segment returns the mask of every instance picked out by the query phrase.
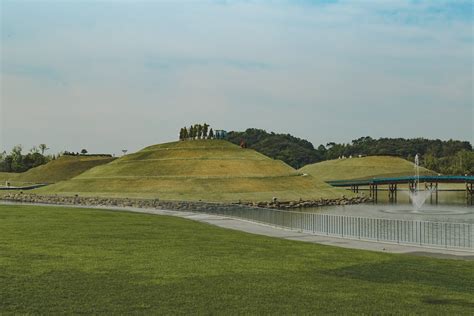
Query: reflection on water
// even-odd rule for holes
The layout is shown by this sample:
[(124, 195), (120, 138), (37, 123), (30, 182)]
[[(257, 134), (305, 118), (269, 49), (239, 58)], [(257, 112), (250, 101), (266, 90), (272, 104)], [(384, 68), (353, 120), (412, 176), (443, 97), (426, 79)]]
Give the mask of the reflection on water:
[[(438, 196), (438, 204), (451, 205), (455, 205), (466, 206), (466, 193), (463, 189), (462, 191), (439, 191)], [(410, 197), (408, 191), (398, 191), (398, 197), (397, 204), (410, 204)], [(378, 198), (378, 203), (381, 204), (385, 203), (389, 203), (388, 195), (388, 191), (379, 191)], [(436, 203), (436, 198), (434, 193), (427, 198), (425, 203), (435, 205)]]
[(474, 206), (467, 205), (465, 192), (457, 191), (440, 191), (437, 205), (436, 206), (434, 194), (432, 201), (429, 197), (424, 206), (417, 212), (409, 202), (409, 197), (402, 192), (398, 193), (398, 200), (396, 204), (388, 202), (388, 193), (384, 191), (379, 192), (378, 204), (368, 204), (339, 206), (302, 209), (305, 212), (331, 214), (356, 216), (365, 217), (415, 220), (445, 222), (474, 223)]

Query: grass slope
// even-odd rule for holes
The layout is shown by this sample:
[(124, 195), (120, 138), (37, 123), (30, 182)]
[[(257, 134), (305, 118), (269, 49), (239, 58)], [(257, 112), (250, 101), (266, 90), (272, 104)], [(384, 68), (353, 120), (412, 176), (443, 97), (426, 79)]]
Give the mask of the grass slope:
[(5, 181), (13, 182), (19, 175), (19, 173), (18, 173), (0, 172), (0, 185), (3, 185)]
[(53, 207), (9, 206), (0, 206), (1, 255), (0, 260), (0, 314), (229, 314), (370, 314), (418, 314), (471, 315), (474, 307), (474, 267), (473, 262), (445, 260), (346, 249), (259, 236), (220, 228), (179, 218), (121, 212)]
[[(410, 176), (414, 174), (414, 164), (401, 158), (389, 156), (368, 156), (368, 157), (345, 159), (330, 160), (306, 166), (300, 169), (301, 172), (306, 173), (324, 180), (337, 180), (360, 179), (379, 177), (404, 176)], [(428, 175), (436, 173), (426, 169), (421, 168), (419, 173)]]
[(304, 177), (295, 170), (281, 161), (271, 159), (250, 149), (243, 149), (227, 141), (215, 140), (198, 140), (163, 144), (148, 147), (136, 153), (125, 156), (110, 163), (90, 170), (70, 180), (37, 190), (38, 193), (47, 194), (51, 193), (68, 195), (77, 193), (85, 195), (143, 197), (158, 198), (170, 200), (248, 201), (270, 200), (273, 196), (283, 200), (330, 198), (339, 197), (343, 194), (349, 195), (346, 191), (332, 188), (323, 182), (316, 180), (310, 176)]
[(12, 185), (30, 183), (55, 183), (61, 181), (70, 179), (90, 169), (100, 165), (106, 164), (114, 160), (116, 158), (99, 156), (62, 156), (57, 159), (51, 161), (46, 164), (29, 170), (23, 173), (0, 173), (0, 181), (10, 180)]

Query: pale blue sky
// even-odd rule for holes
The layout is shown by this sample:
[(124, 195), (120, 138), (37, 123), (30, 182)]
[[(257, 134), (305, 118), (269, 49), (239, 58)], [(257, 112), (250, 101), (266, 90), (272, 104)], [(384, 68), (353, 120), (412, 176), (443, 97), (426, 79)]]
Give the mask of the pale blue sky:
[(291, 134), (312, 141), (315, 146), (331, 141), (346, 142), (361, 136), (451, 138), (473, 141), (473, 8), (470, 1), (170, 1), (1, 1), (1, 107), (0, 150), (8, 150), (19, 142), (28, 149), (34, 144), (46, 142), (52, 151), (88, 149), (92, 152), (119, 153), (123, 147), (133, 151), (150, 144), (175, 140), (180, 127), (196, 122), (207, 122), (216, 128), (239, 130), (254, 127)]

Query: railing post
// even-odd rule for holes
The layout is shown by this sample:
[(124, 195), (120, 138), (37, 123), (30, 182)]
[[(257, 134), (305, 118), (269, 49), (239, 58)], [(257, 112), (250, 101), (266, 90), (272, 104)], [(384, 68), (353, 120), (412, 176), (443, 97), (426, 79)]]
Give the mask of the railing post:
[(472, 233), (471, 231), (473, 230), (474, 226), (473, 224), (469, 224), (468, 229), (468, 242), (469, 248), (473, 248), (472, 245), (471, 237)]
[(400, 244), (400, 238), (399, 225), (400, 227), (399, 222), (399, 220), (396, 221), (397, 225), (396, 224), (397, 228), (397, 244)]
[(328, 221), (329, 223), (329, 219), (328, 216), (330, 215), (325, 215), (326, 217), (326, 222), (325, 220), (326, 224), (326, 234), (329, 235), (329, 225)]
[(361, 237), (360, 230), (361, 232), (360, 224), (361, 218), (358, 218), (358, 238), (361, 239)]
[(447, 223), (444, 224), (445, 232), (445, 244), (446, 248), (448, 248), (448, 244), (447, 237), (448, 233), (447, 235)]
[(341, 236), (344, 237), (344, 218), (345, 217), (341, 216)]
[(419, 221), (419, 242), (421, 246), (422, 244), (422, 240), (421, 225), (421, 221)]
[(379, 219), (376, 219), (376, 236), (378, 242), (379, 240)]

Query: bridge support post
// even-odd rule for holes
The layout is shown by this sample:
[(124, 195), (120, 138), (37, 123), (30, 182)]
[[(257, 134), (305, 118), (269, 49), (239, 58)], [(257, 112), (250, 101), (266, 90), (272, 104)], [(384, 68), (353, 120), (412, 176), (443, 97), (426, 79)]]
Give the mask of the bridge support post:
[(377, 203), (378, 201), (378, 186), (375, 184), (370, 184), (369, 187), (369, 194), (371, 198), (372, 198), (374, 203)]
[(433, 195), (431, 190), (432, 186), (432, 182), (430, 185), (427, 183), (425, 183), (425, 190), (429, 190), (430, 192), (430, 204), (433, 204)]
[(351, 191), (354, 193), (359, 193), (359, 186), (357, 185), (351, 185)]
[(376, 192), (376, 203), (378, 203), (378, 187), (376, 184), (375, 188)]
[(408, 185), (409, 185), (409, 189), (411, 192), (415, 191), (416, 187), (415, 189), (415, 183), (413, 182), (409, 182)]
[(389, 184), (388, 192), (389, 194), (389, 202), (394, 203), (398, 202), (397, 201), (397, 184)]
[(375, 183), (373, 186), (374, 192), (374, 202), (377, 203), (378, 203), (378, 187)]
[(426, 189), (430, 191), (430, 203), (433, 204), (433, 192), (435, 195), (435, 204), (438, 204), (438, 182), (434, 183), (429, 183), (431, 184), (425, 183), (425, 189)]
[(468, 205), (473, 205), (474, 203), (474, 188), (473, 183), (470, 183), (466, 182), (466, 201)]

